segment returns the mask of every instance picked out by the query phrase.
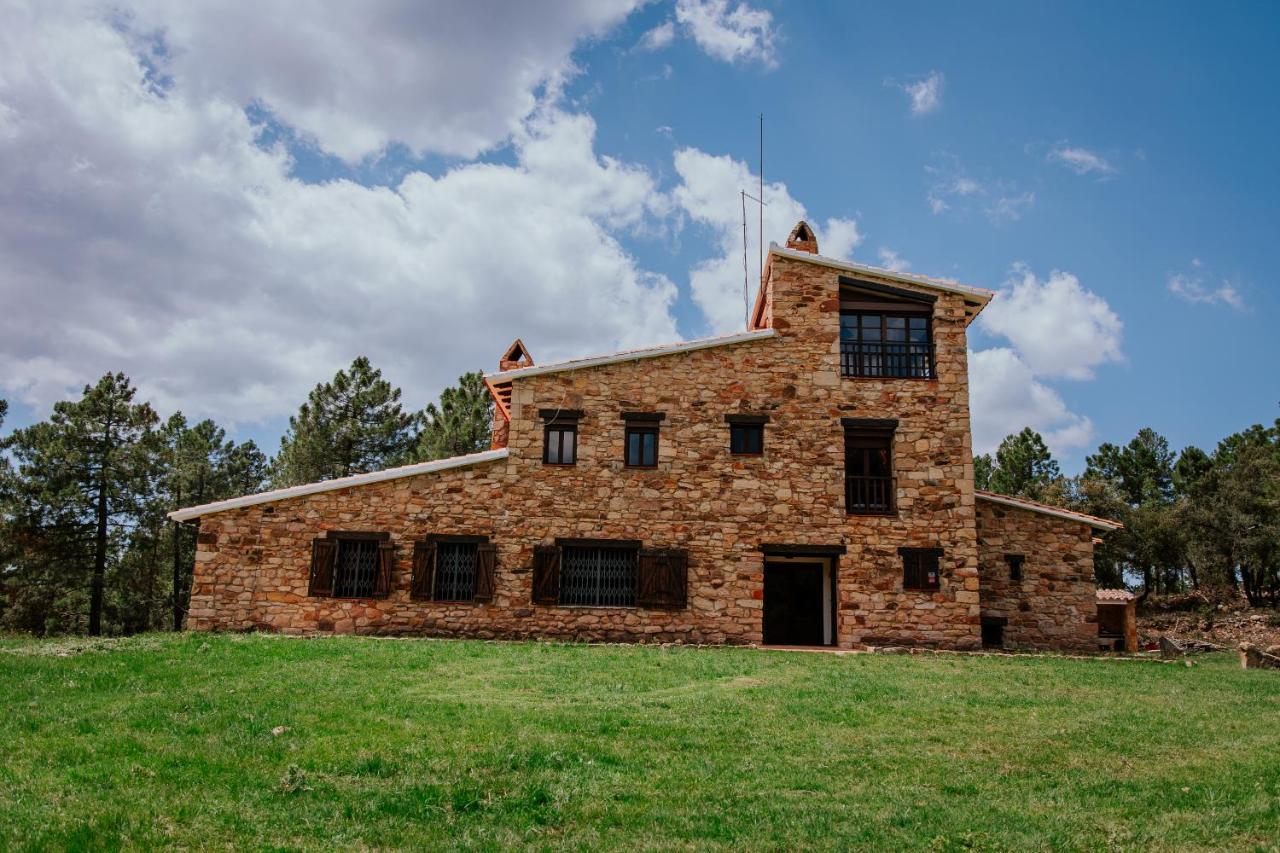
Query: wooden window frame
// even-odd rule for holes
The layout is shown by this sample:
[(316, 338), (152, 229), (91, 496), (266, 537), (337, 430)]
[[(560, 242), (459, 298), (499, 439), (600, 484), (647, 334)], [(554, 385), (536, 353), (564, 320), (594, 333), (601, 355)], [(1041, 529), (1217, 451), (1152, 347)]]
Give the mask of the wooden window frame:
[[(769, 420), (768, 415), (725, 415), (725, 421), (729, 427), (729, 447), (730, 455), (736, 457), (760, 457), (764, 455), (764, 444), (765, 425)], [(735, 435), (742, 432), (749, 433), (753, 432), (758, 435), (758, 451), (739, 451), (734, 449), (735, 443)]]
[[(577, 465), (579, 446), (578, 423), (577, 419), (559, 419), (547, 421), (544, 425), (544, 440), (542, 460), (544, 465), (559, 467), (571, 467)], [(560, 435), (558, 448), (561, 461), (550, 461), (551, 436), (554, 431)], [(564, 462), (564, 438), (566, 434), (573, 436), (573, 456), (572, 461)]]
[[(391, 540), (390, 534), (385, 532), (328, 530), (323, 537), (313, 540), (308, 596), (354, 601), (388, 598), (392, 590), (397, 557), (395, 545)], [(369, 595), (336, 595), (333, 591), (339, 588), (338, 576), (342, 565), (342, 550), (344, 542), (376, 543), (373, 587)], [(328, 568), (328, 583), (324, 586), (317, 584), (317, 559), (322, 547), (317, 543), (328, 543), (332, 551)]]
[[(940, 548), (901, 547), (897, 550), (902, 560), (903, 582), (903, 592), (935, 592), (941, 589), (942, 574), (941, 559), (944, 553)], [(929, 569), (928, 561), (932, 561), (934, 581), (931, 585), (928, 581)], [(916, 579), (923, 579), (921, 583), (916, 583)]]
[[(898, 419), (841, 418), (844, 434), (844, 454), (846, 514), (852, 516), (897, 516), (897, 510), (894, 444), (895, 444)], [(887, 477), (873, 477), (869, 475), (854, 475), (850, 473), (851, 450), (865, 453), (883, 451), (887, 452), (887, 466), (889, 473)], [(880, 480), (885, 496), (884, 502), (875, 506), (860, 506), (853, 493), (859, 488), (866, 489), (869, 484), (858, 486), (854, 480)], [(870, 470), (870, 458), (864, 458), (864, 469)]]
[[(487, 535), (430, 534), (414, 543), (413, 571), (410, 595), (412, 600), (454, 604), (488, 603), (494, 595), (497, 556), (496, 547), (491, 544)], [(438, 598), (438, 548), (440, 544), (455, 545), (476, 545), (476, 551), (472, 597), (468, 598)]]
[[(643, 412), (623, 412), (622, 417), (625, 422), (623, 448), (624, 467), (629, 469), (648, 470), (656, 469), (659, 463), (661, 439), (661, 422), (665, 417), (665, 413)], [(632, 464), (630, 449), (631, 435), (648, 435), (653, 434), (653, 464), (643, 464), (643, 441), (641, 444), (640, 453), (641, 463)]]
[[(933, 314), (931, 305), (919, 305), (886, 303), (880, 308), (874, 303), (843, 303), (857, 307), (842, 307), (839, 312), (841, 318), (839, 343), (842, 349), (846, 343), (861, 345), (876, 343), (880, 345), (899, 344), (908, 349), (899, 355), (906, 356), (909, 367), (913, 362), (912, 346), (924, 346), (927, 359), (925, 375), (908, 374), (904, 375), (891, 374), (883, 371), (876, 373), (862, 373), (846, 369), (842, 351), (841, 364), (841, 377), (848, 379), (937, 381), (936, 348), (933, 331)], [(876, 316), (880, 318), (878, 341), (863, 341), (861, 335), (862, 323), (860, 319), (865, 316)], [(889, 341), (888, 336), (890, 318), (905, 320), (906, 339), (902, 341)], [(910, 320), (924, 318), (925, 342), (914, 342), (910, 340)], [(857, 339), (850, 340), (844, 337), (843, 317), (856, 317)], [(883, 350), (878, 357), (883, 359), (892, 354)]]
[(1021, 554), (1008, 553), (1004, 555), (1004, 559), (1009, 571), (1009, 580), (1012, 582), (1019, 582), (1023, 580), (1024, 574), (1023, 570), (1026, 560), (1025, 555)]

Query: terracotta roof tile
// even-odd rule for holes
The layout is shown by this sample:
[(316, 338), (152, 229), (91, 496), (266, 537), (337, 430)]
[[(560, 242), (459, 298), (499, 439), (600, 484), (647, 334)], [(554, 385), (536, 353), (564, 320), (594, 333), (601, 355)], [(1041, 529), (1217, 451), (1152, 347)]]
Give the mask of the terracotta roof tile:
[(1104, 530), (1115, 530), (1124, 528), (1122, 523), (1052, 505), (1029, 500), (1025, 498), (1011, 496), (980, 490), (975, 490), (976, 498), (1063, 518), (1079, 521)]

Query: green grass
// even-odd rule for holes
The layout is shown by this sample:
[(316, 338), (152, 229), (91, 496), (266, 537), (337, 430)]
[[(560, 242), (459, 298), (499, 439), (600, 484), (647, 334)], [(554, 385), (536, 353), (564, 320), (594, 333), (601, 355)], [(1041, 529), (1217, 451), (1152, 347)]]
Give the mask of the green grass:
[(1194, 667), (1127, 662), (945, 656), (842, 656), (746, 650), (330, 638), (302, 640), (258, 636), (154, 635), (113, 642), (0, 640), (0, 849), (228, 848), (313, 849), (454, 847), (798, 849), (802, 848), (1021, 849), (1280, 849), (1280, 672), (1240, 671), (1230, 656), (1203, 659)]

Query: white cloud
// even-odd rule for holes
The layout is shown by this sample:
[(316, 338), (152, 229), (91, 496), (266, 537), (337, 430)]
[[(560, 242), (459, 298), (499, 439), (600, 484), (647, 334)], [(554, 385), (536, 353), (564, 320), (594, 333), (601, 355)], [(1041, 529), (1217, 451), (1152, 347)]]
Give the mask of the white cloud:
[(984, 210), (991, 221), (997, 224), (1020, 220), (1026, 212), (1035, 202), (1035, 194), (1031, 191), (1011, 194), (1003, 194), (996, 196)]
[(994, 179), (978, 180), (969, 174), (958, 156), (945, 152), (935, 154), (934, 163), (924, 166), (930, 180), (925, 199), (936, 216), (951, 211), (962, 215), (981, 211), (994, 225), (1019, 220), (1035, 204), (1034, 192), (1019, 192), (1016, 183)]
[(1070, 411), (1059, 394), (1039, 380), (1031, 368), (1011, 348), (998, 347), (969, 354), (971, 393), (970, 405), (973, 436), (973, 453), (992, 453), (1005, 437), (1028, 426), (1040, 433), (1055, 454), (1062, 455), (1088, 445), (1093, 437), (1093, 426), (1088, 418)]
[[(593, 120), (545, 105), (515, 124), (511, 164), (462, 164), (437, 177), (413, 171), (397, 187), (366, 187), (343, 180), (311, 185), (291, 177), (287, 152), (262, 148), (241, 103), (180, 75), (158, 92), (121, 29), (95, 16), (41, 4), (8, 16), (0, 35), (0, 102), (5, 105), (0, 155), (0, 303), (0, 387), (40, 408), (109, 370), (124, 370), (159, 407), (241, 424), (288, 414), (312, 385), (363, 352), (405, 389), (408, 404), (420, 406), (464, 370), (491, 368), (508, 341), (520, 334), (540, 360), (678, 338), (670, 309), (676, 290), (669, 280), (641, 269), (615, 237), (666, 213), (648, 172), (595, 153)], [(363, 53), (337, 50), (331, 75), (376, 73), (362, 66)], [(505, 134), (507, 106), (503, 98), (488, 119), (461, 122)], [(186, 24), (168, 33), (174, 51), (186, 50)], [(318, 15), (294, 21), (314, 36)], [(377, 108), (351, 120), (377, 126)]]
[(1014, 274), (982, 313), (977, 320), (984, 331), (1003, 336), (1012, 342), (1022, 360), (1038, 377), (1091, 378), (1098, 365), (1123, 361), (1121, 346), (1123, 324), (1104, 299), (1083, 287), (1075, 275), (1055, 270), (1044, 280), (1039, 280), (1032, 271), (1020, 265), (1014, 267)]
[(771, 12), (751, 7), (742, 1), (732, 6), (728, 0), (677, 0), (675, 12), (676, 20), (701, 49), (712, 57), (726, 62), (755, 61), (769, 68), (777, 67), (775, 36)]
[[(711, 331), (722, 332), (744, 327), (742, 217), (740, 190), (754, 191), (757, 181), (746, 164), (726, 156), (713, 156), (696, 149), (687, 148), (676, 151), (675, 167), (681, 181), (671, 195), (676, 206), (687, 217), (708, 232), (715, 256), (693, 267), (690, 276), (692, 298), (704, 315)], [(792, 197), (784, 183), (765, 185), (764, 242), (782, 242), (798, 220), (807, 218), (804, 206)], [(820, 227), (813, 222), (822, 254), (847, 258), (862, 240), (855, 220), (833, 217)], [(759, 242), (757, 238), (757, 212), (748, 200), (748, 299), (753, 299), (759, 282)]]
[(636, 46), (637, 51), (656, 51), (666, 48), (673, 42), (676, 33), (674, 21), (666, 21), (643, 34)]
[(1060, 144), (1051, 150), (1048, 155), (1048, 161), (1057, 162), (1079, 175), (1095, 174), (1101, 176), (1113, 175), (1117, 170), (1114, 165), (1100, 155), (1087, 149)]
[(911, 114), (917, 116), (928, 114), (938, 109), (941, 105), (942, 95), (945, 79), (943, 74), (937, 71), (933, 71), (925, 77), (899, 86), (909, 97)]
[(898, 252), (887, 247), (881, 246), (878, 251), (878, 257), (880, 261), (880, 266), (888, 270), (896, 272), (900, 272), (908, 270), (911, 265), (909, 261), (901, 257)]
[[(329, 151), (351, 162), (379, 152), (392, 142), (401, 142), (416, 152), (471, 157), (502, 142), (534, 108), (541, 88), (556, 86), (572, 69), (570, 52), (581, 39), (602, 35), (625, 18), (639, 0), (572, 0), (547, 4), (476, 0), (424, 3), (413, 0), (329, 4), (308, 0), (258, 0), (252, 3), (225, 3), (214, 0), (120, 0), (120, 17), (139, 35), (159, 35), (168, 49), (151, 56), (185, 96), (201, 103), (224, 99), (236, 104), (258, 103)], [(87, 0), (79, 8), (96, 9), (98, 4)]]
[[(1169, 276), (1167, 285), (1170, 292), (1181, 299), (1194, 304), (1222, 304), (1243, 312), (1247, 307), (1244, 298), (1236, 286), (1230, 282), (1224, 281), (1216, 285), (1208, 281), (1204, 275), (1178, 273)], [(1192, 265), (1197, 269), (1203, 269), (1203, 264), (1198, 260), (1193, 260)]]

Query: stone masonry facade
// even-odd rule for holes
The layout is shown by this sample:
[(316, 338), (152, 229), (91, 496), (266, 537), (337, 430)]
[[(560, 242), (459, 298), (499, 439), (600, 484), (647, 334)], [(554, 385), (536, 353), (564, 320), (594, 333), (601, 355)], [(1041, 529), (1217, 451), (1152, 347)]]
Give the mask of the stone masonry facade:
[[(1093, 564), (1092, 529), (1085, 523), (1045, 515), (984, 500), (978, 502), (979, 556), (982, 618), (1004, 624), (1003, 641), (1008, 648), (1091, 650), (1098, 649), (1097, 604)], [(1019, 564), (1021, 578), (1010, 577), (1019, 571), (1010, 564)]]
[[(974, 494), (965, 331), (975, 304), (967, 295), (861, 269), (858, 279), (936, 296), (931, 316), (937, 363), (935, 379), (848, 378), (840, 370), (841, 269), (789, 251), (771, 254), (755, 326), (774, 330), (728, 344), (523, 376), (510, 380), (505, 456), (455, 468), (201, 513), (189, 625), (200, 630), (265, 630), (296, 634), (345, 633), (745, 644), (762, 643), (765, 565), (772, 543), (832, 549), (835, 583), (833, 644), (845, 648), (888, 644), (963, 649), (978, 647), (983, 613), (1008, 614), (1008, 640), (1030, 647), (1083, 648), (1096, 628), (1083, 596), (1092, 597), (1092, 531), (1088, 525), (990, 505)], [(647, 547), (684, 549), (688, 554), (687, 606), (673, 610), (632, 607), (575, 607), (533, 603), (533, 551), (560, 538), (638, 540)], [(485, 536), (498, 549), (493, 596), (488, 602), (447, 603), (410, 599), (413, 543), (430, 534)], [(312, 541), (331, 530), (389, 533), (397, 563), (389, 593), (385, 598), (342, 599), (307, 596)], [(846, 418), (896, 418), (891, 446), (897, 510), (890, 515), (848, 515), (844, 490)], [(660, 413), (657, 467), (624, 467), (624, 413)], [(542, 464), (546, 411), (579, 412), (576, 465)], [(901, 547), (940, 551), (938, 589), (904, 589)], [(761, 456), (730, 456), (727, 415), (767, 416)], [(1028, 573), (1017, 591), (998, 581), (1003, 552), (1023, 549)]]

